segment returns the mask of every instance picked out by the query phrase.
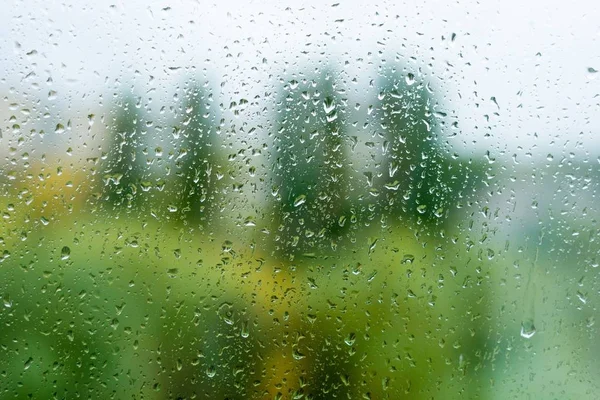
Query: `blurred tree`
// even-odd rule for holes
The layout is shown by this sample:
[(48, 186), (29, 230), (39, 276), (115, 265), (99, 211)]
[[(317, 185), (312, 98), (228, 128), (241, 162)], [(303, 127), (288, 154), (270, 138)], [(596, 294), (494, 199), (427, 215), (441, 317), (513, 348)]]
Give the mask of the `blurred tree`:
[(108, 132), (108, 144), (107, 149), (103, 156), (104, 160), (100, 170), (102, 181), (101, 199), (114, 207), (125, 205), (131, 207), (141, 199), (138, 193), (141, 180), (145, 172), (144, 158), (142, 152), (144, 131), (142, 118), (139, 110), (140, 102), (129, 96), (124, 96), (123, 100), (115, 103), (107, 126)]
[(383, 132), (383, 160), (377, 175), (381, 176), (379, 182), (385, 195), (380, 211), (394, 219), (408, 220), (422, 224), (426, 227), (438, 226), (448, 220), (450, 209), (454, 207), (464, 195), (481, 185), (485, 164), (481, 161), (466, 160), (449, 154), (440, 141), (436, 118), (446, 116), (442, 111), (436, 111), (437, 103), (426, 84), (417, 82), (412, 74), (402, 76), (394, 70), (387, 70), (381, 79), (379, 85), (380, 91), (375, 112), (377, 121)]
[(348, 170), (344, 141), (345, 132), (344, 119), (344, 101), (341, 97), (339, 87), (330, 71), (325, 71), (319, 76), (302, 78), (301, 82), (294, 80), (285, 85), (281, 98), (276, 135), (274, 139), (275, 158), (273, 168), (273, 182), (277, 200), (274, 206), (273, 219), (277, 226), (279, 241), (277, 245), (280, 255), (286, 258), (314, 250), (316, 245), (334, 245), (343, 228), (349, 213), (348, 190)]
[[(373, 186), (379, 190), (376, 211), (384, 218), (388, 218), (395, 227), (395, 234), (399, 236), (399, 231), (416, 229), (427, 232), (451, 227), (450, 223), (465, 216), (453, 211), (462, 203), (466, 204), (477, 199), (478, 191), (484, 184), (487, 162), (483, 159), (467, 159), (451, 153), (449, 144), (444, 142), (441, 135), (446, 127), (446, 115), (432, 91), (426, 84), (417, 80), (413, 74), (402, 75), (394, 69), (388, 69), (383, 72), (378, 85), (379, 89), (374, 115), (383, 140), (382, 161), (373, 177)], [(485, 348), (485, 335), (489, 327), (485, 322), (471, 323), (489, 311), (481, 301), (486, 291), (478, 285), (472, 285), (468, 279), (462, 282), (463, 292), (455, 308), (444, 310), (447, 316), (455, 310), (465, 310), (473, 319), (464, 322), (468, 329), (459, 330), (455, 340), (464, 344), (460, 356), (472, 362)], [(422, 326), (427, 330), (436, 323), (434, 318), (427, 316), (427, 307), (414, 307), (415, 316), (411, 320), (411, 327)], [(406, 374), (415, 386), (425, 393), (434, 389), (420, 369), (415, 373), (408, 370)], [(432, 359), (430, 355), (441, 352), (436, 343), (426, 342), (411, 350), (413, 355), (421, 353)], [(456, 255), (466, 263), (473, 263), (467, 249), (458, 251)], [(440, 265), (425, 263), (424, 270), (444, 271)], [(439, 363), (436, 367), (440, 373), (448, 373), (450, 369)], [(467, 374), (465, 363), (459, 363), (459, 373), (463, 376)], [(424, 251), (422, 258), (432, 258), (430, 251)], [(424, 239), (418, 239), (413, 245), (424, 245)], [(463, 316), (457, 316), (448, 320), (455, 321)], [(439, 238), (440, 247), (446, 239)], [(408, 237), (403, 246), (410, 241)], [(450, 337), (440, 338), (446, 341)], [(447, 357), (456, 357), (455, 353)]]
[(176, 169), (177, 181), (174, 187), (173, 195), (177, 200), (177, 205), (183, 218), (189, 223), (201, 223), (206, 221), (219, 207), (217, 196), (218, 188), (215, 168), (219, 160), (218, 148), (216, 138), (217, 117), (211, 109), (212, 97), (210, 90), (197, 86), (193, 86), (186, 90), (186, 100), (182, 112), (181, 126), (174, 127), (181, 139), (176, 161)]

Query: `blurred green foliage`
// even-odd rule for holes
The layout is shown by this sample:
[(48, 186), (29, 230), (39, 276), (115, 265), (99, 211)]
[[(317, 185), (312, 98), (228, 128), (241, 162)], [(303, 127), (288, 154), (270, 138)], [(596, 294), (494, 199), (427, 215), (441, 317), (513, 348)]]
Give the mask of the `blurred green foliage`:
[(137, 201), (143, 199), (139, 192), (141, 191), (140, 184), (146, 170), (145, 161), (142, 151), (145, 147), (145, 130), (143, 117), (140, 110), (140, 100), (136, 100), (133, 96), (126, 96), (114, 105), (109, 116), (106, 150), (103, 155), (103, 160), (100, 176), (102, 180), (102, 203), (112, 205), (114, 209), (124, 205), (131, 209)]
[[(391, 70), (382, 73), (375, 96), (367, 102), (380, 146), (368, 146), (364, 157), (349, 134), (353, 126), (341, 78), (331, 69), (316, 73), (299, 73), (281, 86), (275, 106), (271, 148), (258, 171), (266, 194), (262, 231), (254, 224), (228, 224), (223, 214), (241, 213), (227, 184), (242, 168), (224, 158), (225, 139), (211, 86), (188, 85), (167, 137), (149, 137), (139, 102), (126, 95), (108, 112), (106, 137), (99, 168), (101, 212), (91, 213), (88, 202), (44, 220), (30, 210), (15, 212), (25, 221), (40, 220), (30, 232), (10, 226), (10, 214), (2, 231), (2, 242), (7, 248), (0, 265), (0, 398), (133, 398), (137, 399), (226, 398), (329, 398), (411, 399), (491, 397), (484, 386), (497, 375), (507, 373), (513, 342), (500, 344), (506, 321), (520, 299), (498, 305), (494, 297), (509, 298), (520, 291), (506, 283), (508, 261), (490, 267), (499, 253), (486, 246), (488, 237), (496, 234), (484, 224), (473, 229), (474, 208), (460, 211), (477, 201), (491, 167), (482, 160), (471, 160), (452, 154), (442, 138), (443, 107), (424, 83)], [(525, 251), (509, 247), (501, 250), (515, 271)], [(9, 198), (26, 199), (21, 180), (12, 186)], [(581, 253), (595, 266), (594, 248), (589, 245)], [(489, 290), (494, 277), (503, 276), (494, 293)], [(495, 218), (488, 208), (476, 210), (488, 219)], [(155, 179), (159, 167), (171, 173)], [(94, 188), (77, 196), (93, 196)]]
[(384, 160), (377, 174), (381, 180), (379, 186), (385, 188), (386, 195), (382, 197), (381, 212), (393, 219), (398, 219), (404, 223), (416, 223), (431, 226), (443, 227), (448, 220), (453, 209), (483, 185), (485, 167), (484, 160), (466, 160), (450, 154), (448, 149), (444, 147), (437, 119), (443, 119), (446, 115), (442, 107), (432, 95), (432, 89), (425, 83), (417, 81), (412, 73), (403, 76), (395, 70), (384, 72), (379, 84), (378, 103), (375, 110), (376, 120), (381, 128), (385, 141), (383, 146)]
[[(76, 217), (80, 225), (91, 227), (76, 234), (69, 227), (69, 218), (63, 218), (47, 240), (43, 228), (16, 249), (20, 265), (9, 262), (3, 270), (3, 291), (11, 294), (11, 306), (3, 312), (2, 344), (13, 363), (3, 367), (5, 382), (27, 382), (21, 387), (3, 386), (3, 398), (32, 394), (36, 397), (143, 398), (189, 398), (308, 397), (318, 399), (361, 395), (373, 398), (395, 398), (402, 393), (410, 393), (412, 398), (431, 397), (428, 374), (447, 375), (443, 359), (452, 359), (450, 371), (460, 372), (457, 349), (440, 350), (439, 335), (418, 338), (417, 331), (445, 330), (455, 321), (449, 317), (469, 298), (435, 307), (448, 318), (446, 323), (437, 326), (428, 310), (435, 302), (428, 273), (422, 272), (422, 284), (406, 286), (407, 266), (433, 256), (405, 233), (419, 220), (434, 221), (435, 209), (450, 207), (458, 195), (454, 192), (470, 184), (466, 172), (454, 171), (456, 160), (450, 161), (434, 139), (431, 98), (422, 85), (408, 86), (402, 78), (390, 77), (384, 81), (374, 112), (385, 139), (383, 158), (374, 180), (366, 185), (351, 166), (348, 108), (341, 83), (332, 69), (315, 74), (302, 74), (285, 84), (279, 95), (270, 165), (264, 181), (272, 186), (269, 208), (273, 241), (266, 248), (249, 250), (216, 226), (224, 186), (215, 175), (223, 162), (217, 115), (209, 87), (187, 86), (172, 129), (173, 149), (161, 148), (172, 139), (147, 137), (139, 102), (128, 96), (115, 103), (107, 127), (107, 143), (99, 174), (103, 180), (99, 202), (108, 213), (92, 221), (84, 211)], [(377, 225), (361, 220), (365, 206), (372, 212), (406, 221), (387, 231), (385, 241), (376, 238), (381, 232)], [(180, 215), (162, 222), (128, 217), (111, 221), (109, 216), (127, 208), (142, 217), (146, 208)], [(158, 160), (172, 172), (158, 193), (163, 178), (153, 182), (152, 166)], [(400, 347), (394, 361), (381, 351), (387, 344)], [(445, 339), (471, 343), (463, 333), (444, 334)], [(386, 193), (373, 208), (369, 188)], [(207, 229), (184, 234), (180, 227), (200, 224)], [(336, 251), (338, 242), (347, 243), (348, 253)], [(73, 247), (67, 257), (58, 252), (66, 245)], [(33, 253), (28, 248), (33, 242), (39, 243)], [(411, 295), (420, 300), (409, 306)], [(389, 279), (401, 285), (386, 285)], [(152, 211), (158, 220), (162, 213)]]
[(293, 79), (284, 86), (278, 104), (276, 130), (273, 140), (273, 168), (272, 177), (274, 198), (273, 209), (273, 220), (279, 239), (277, 245), (279, 257), (288, 258), (317, 250), (336, 242), (343, 233), (346, 222), (350, 215), (349, 186), (345, 117), (343, 100), (333, 71), (327, 70), (316, 76), (299, 74), (299, 80)]
[(216, 176), (220, 153), (219, 144), (216, 132), (218, 117), (215, 109), (211, 107), (211, 93), (204, 88), (197, 85), (186, 88), (184, 104), (180, 112), (180, 123), (173, 128), (179, 148), (176, 153), (175, 162), (176, 183), (171, 190), (171, 196), (178, 199), (177, 206), (181, 213), (182, 220), (192, 225), (200, 223), (206, 224), (210, 219), (210, 215), (218, 210), (219, 199), (217, 198), (219, 183)]

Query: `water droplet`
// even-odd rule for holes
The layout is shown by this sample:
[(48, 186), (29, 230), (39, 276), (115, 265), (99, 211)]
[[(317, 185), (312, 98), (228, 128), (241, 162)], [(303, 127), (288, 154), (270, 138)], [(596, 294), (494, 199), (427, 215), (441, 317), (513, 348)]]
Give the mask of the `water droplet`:
[(327, 113), (326, 119), (328, 123), (332, 122), (336, 120), (338, 116), (336, 111), (334, 109), (334, 111), (328, 114)]
[(11, 308), (13, 303), (8, 294), (5, 294), (3, 297), (3, 303), (6, 308)]
[(216, 374), (216, 368), (212, 365), (208, 367), (206, 371), (206, 374), (209, 378), (213, 378)]
[(345, 386), (349, 386), (350, 384), (350, 379), (349, 375), (343, 374), (340, 377), (342, 382)]
[(68, 246), (64, 246), (61, 250), (61, 259), (64, 260), (69, 259), (70, 257), (71, 251), (69, 247)]
[(590, 328), (595, 325), (595, 317), (593, 316), (589, 316), (586, 320), (586, 327), (589, 328)]
[(367, 279), (367, 282), (370, 282), (374, 280), (378, 272), (377, 270), (376, 270), (372, 272)]
[(374, 250), (379, 239), (377, 238), (369, 238), (369, 245), (368, 254), (372, 254)]
[(296, 360), (300, 360), (306, 357), (305, 356), (305, 355), (301, 353), (298, 349), (294, 349), (293, 352), (293, 358)]
[(405, 254), (402, 259), (401, 264), (411, 264), (414, 262), (415, 256), (411, 254)]
[(384, 391), (388, 390), (390, 382), (390, 378), (389, 377), (386, 377), (382, 378), (382, 388)]
[(306, 195), (302, 194), (297, 197), (296, 198), (294, 201), (294, 207), (298, 207), (306, 202)]
[(246, 338), (249, 336), (249, 329), (248, 322), (246, 321), (244, 321), (242, 325), (241, 332), (241, 337)]
[(355, 333), (350, 333), (344, 340), (344, 342), (347, 344), (345, 345), (351, 346), (355, 343), (356, 337)]
[(532, 320), (527, 320), (522, 322), (521, 327), (520, 335), (524, 338), (528, 339), (532, 338), (535, 334), (536, 333), (536, 329)]
[(231, 253), (233, 249), (233, 242), (232, 242), (229, 240), (225, 240), (222, 245), (222, 251), (225, 253)]
[(169, 277), (173, 278), (177, 277), (177, 276), (179, 272), (178, 268), (171, 268), (167, 270), (167, 275), (168, 273)]
[(326, 114), (330, 114), (335, 108), (336, 106), (334, 101), (332, 97), (326, 97), (323, 103), (324, 110)]

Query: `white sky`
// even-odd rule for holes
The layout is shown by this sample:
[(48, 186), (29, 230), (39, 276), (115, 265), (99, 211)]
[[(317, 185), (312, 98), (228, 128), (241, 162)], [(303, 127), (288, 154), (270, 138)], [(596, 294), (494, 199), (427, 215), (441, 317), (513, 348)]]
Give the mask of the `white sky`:
[(11, 86), (19, 92), (36, 96), (35, 83), (47, 94), (46, 80), (51, 76), (58, 100), (75, 111), (83, 111), (93, 102), (129, 87), (131, 78), (144, 96), (156, 96), (165, 104), (172, 97), (172, 87), (193, 73), (200, 75), (205, 68), (210, 78), (223, 86), (224, 103), (273, 91), (290, 78), (289, 72), (329, 60), (343, 70), (352, 104), (361, 100), (362, 91), (383, 61), (422, 70), (422, 79), (431, 82), (439, 95), (445, 97), (445, 110), (460, 129), (453, 143), (471, 149), (506, 150), (507, 154), (532, 152), (543, 157), (553, 148), (558, 152), (571, 151), (596, 157), (600, 152), (600, 75), (588, 72), (589, 67), (600, 71), (600, 10), (596, 1), (447, 1), (370, 2), (348, 1), (200, 1), (71, 1), (72, 5), (51, 1), (6, 1), (0, 16), (0, 93), (4, 96)]

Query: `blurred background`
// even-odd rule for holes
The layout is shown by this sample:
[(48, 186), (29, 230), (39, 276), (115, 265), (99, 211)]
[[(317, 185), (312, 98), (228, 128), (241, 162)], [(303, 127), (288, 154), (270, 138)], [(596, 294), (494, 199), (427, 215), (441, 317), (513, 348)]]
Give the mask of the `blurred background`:
[(10, 0), (0, 18), (0, 183), (3, 195), (0, 199), (0, 398), (231, 399), (320, 399), (597, 398), (600, 371), (598, 331), (600, 288), (600, 218), (599, 53), (598, 5), (555, 2), (485, 4), (463, 0), (455, 4), (279, 2), (80, 2), (73, 4)]

